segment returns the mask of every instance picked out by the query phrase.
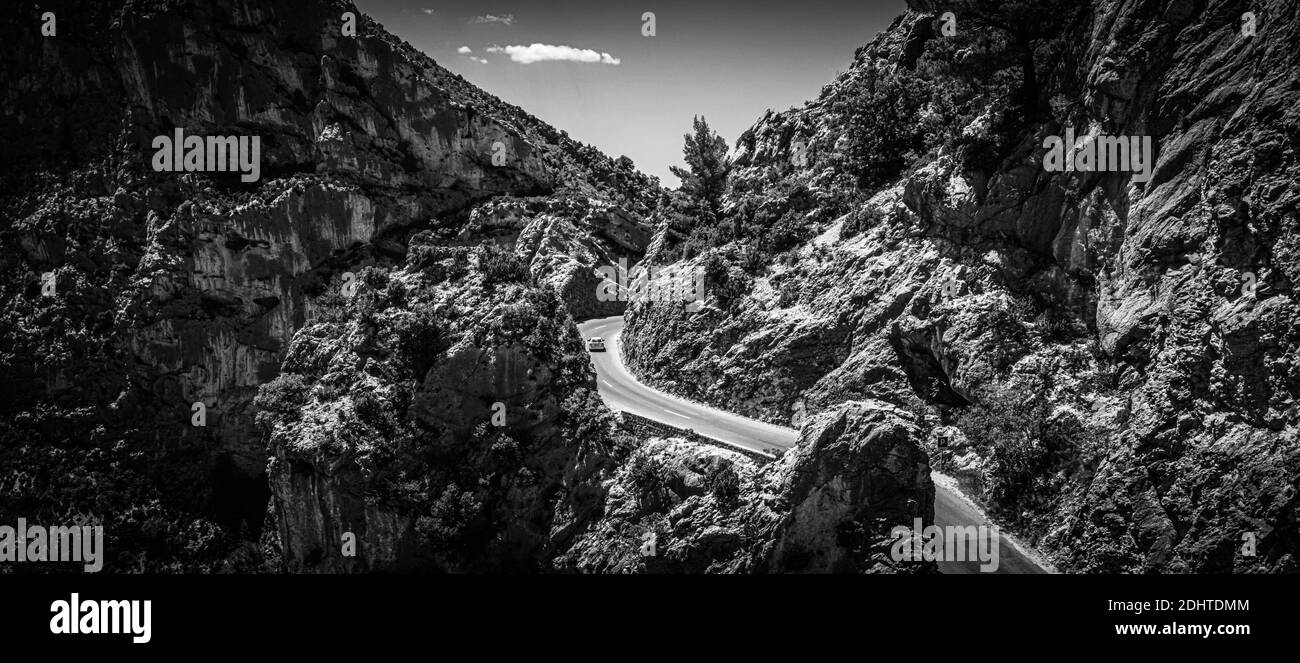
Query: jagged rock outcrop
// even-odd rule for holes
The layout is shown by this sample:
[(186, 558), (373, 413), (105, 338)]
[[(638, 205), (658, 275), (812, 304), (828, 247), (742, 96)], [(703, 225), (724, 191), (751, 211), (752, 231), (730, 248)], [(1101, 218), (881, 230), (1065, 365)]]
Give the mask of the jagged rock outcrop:
[(610, 296), (606, 302), (600, 298), (601, 279), (595, 270), (604, 267), (627, 269), (641, 261), (651, 237), (650, 226), (620, 207), (601, 200), (584, 197), (549, 197), (526, 199), (504, 198), (476, 207), (458, 239), (464, 241), (479, 241), (489, 238), (512, 250), (529, 263), (529, 269), (536, 282), (549, 286), (559, 293), (576, 321), (622, 314), (627, 304)]
[(368, 270), (353, 300), (338, 299), (339, 309), (296, 333), (278, 378), (263, 387), (258, 398), (259, 419), (268, 432), (271, 483), (284, 562), (289, 571), (519, 571), (544, 571), (573, 532), (599, 511), (601, 493), (596, 475), (612, 463), (614, 451), (610, 416), (595, 394), (594, 374), (564, 305), (551, 289), (530, 286), (521, 264), (510, 281), (500, 281), (489, 259), (470, 260), (470, 250), (417, 244), (405, 269), (390, 273)]
[[(1002, 520), (1047, 550), (1058, 568), (1069, 571), (1277, 572), (1294, 570), (1300, 547), (1300, 363), (1295, 324), (1297, 160), (1300, 10), (1286, 2), (1145, 3), (1134, 0), (1099, 0), (1089, 3), (947, 3), (918, 3), (855, 58), (854, 66), (805, 107), (767, 115), (741, 137), (724, 226), (739, 228), (730, 243), (712, 251), (731, 283), (697, 314), (651, 302), (630, 307), (623, 336), (629, 360), (641, 377), (678, 393), (780, 423), (796, 422), (847, 400), (878, 398), (921, 415), (935, 466), (955, 472)], [(1045, 139), (1073, 130), (1079, 135), (1150, 136), (1155, 162), (1147, 182), (1130, 171), (1052, 172), (1044, 169)], [(937, 12), (953, 10), (958, 19), (956, 36), (942, 36)], [(653, 261), (679, 260), (671, 242), (656, 238)], [(1248, 10), (1258, 32), (1242, 32)]]
[(563, 567), (589, 572), (712, 573), (806, 573), (935, 572), (933, 563), (892, 560), (890, 529), (899, 525), (911, 527), (916, 517), (929, 525), (933, 519), (934, 488), (918, 427), (907, 412), (880, 402), (853, 402), (820, 414), (803, 428), (797, 446), (780, 460), (759, 469), (737, 453), (676, 438), (652, 440), (637, 450), (610, 481), (604, 516), (556, 562)]

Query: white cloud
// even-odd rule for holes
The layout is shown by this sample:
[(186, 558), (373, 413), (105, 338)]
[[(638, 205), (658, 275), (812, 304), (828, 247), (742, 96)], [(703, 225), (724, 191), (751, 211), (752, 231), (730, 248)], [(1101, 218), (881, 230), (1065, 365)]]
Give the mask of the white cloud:
[(433, 16), (435, 15), (435, 11), (432, 9), (427, 8), (423, 8), (422, 7), (421, 12), (425, 13), (426, 15)]
[(512, 45), (503, 47), (495, 46), (487, 48), (488, 52), (508, 55), (512, 61), (524, 64), (529, 64), (546, 61), (568, 61), (586, 63), (598, 63), (614, 65), (619, 65), (622, 60), (603, 52), (599, 52), (589, 49), (580, 49), (565, 45), (553, 45), (537, 43), (526, 46), (520, 45)]
[(489, 14), (473, 17), (469, 22), (478, 24), (493, 23), (500, 23), (508, 26), (513, 24), (515, 20), (513, 14), (507, 13), (500, 16)]
[(467, 46), (461, 46), (457, 49), (457, 53), (462, 54), (468, 54), (472, 53), (472, 49)]
[(473, 60), (482, 64), (487, 64), (488, 62), (489, 61), (485, 58), (475, 57), (471, 57), (471, 60)]

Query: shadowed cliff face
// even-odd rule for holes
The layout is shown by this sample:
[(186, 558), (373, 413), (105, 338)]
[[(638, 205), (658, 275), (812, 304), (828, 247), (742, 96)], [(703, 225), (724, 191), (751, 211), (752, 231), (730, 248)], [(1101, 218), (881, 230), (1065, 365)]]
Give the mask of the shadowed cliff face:
[[(804, 108), (766, 115), (740, 138), (724, 225), (740, 229), (717, 253), (709, 305), (698, 314), (651, 303), (630, 306), (624, 332), (629, 360), (641, 376), (676, 392), (776, 422), (797, 424), (848, 399), (879, 398), (923, 415), (933, 464), (955, 474), (1003, 519), (1049, 550), (1059, 568), (1076, 571), (1283, 571), (1295, 569), (1300, 463), (1300, 365), (1296, 355), (1297, 167), (1300, 11), (1293, 4), (1097, 2), (1037, 13), (980, 2), (915, 7), (859, 54), (853, 66)], [(1151, 136), (1155, 162), (1149, 181), (1125, 172), (1051, 172), (1043, 168), (1046, 138), (1075, 135)], [(902, 147), (908, 158), (891, 172), (874, 147)], [(673, 243), (660, 237), (650, 261), (678, 260)], [(944, 37), (939, 12), (953, 9), (957, 33)], [(1241, 32), (1245, 11), (1254, 11), (1256, 35)], [(770, 192), (804, 202), (789, 212)], [(871, 108), (882, 120), (863, 119), (856, 108)], [(915, 105), (899, 90), (919, 90)]]
[[(176, 562), (187, 568), (218, 568), (231, 550), (260, 532), (267, 502), (266, 452), (252, 402), (258, 388), (276, 376), (293, 334), (319, 314), (316, 299), (366, 267), (401, 264), (411, 234), (430, 229), (441, 243), (476, 243), (483, 237), (458, 238), (477, 206), (503, 196), (554, 197), (557, 219), (582, 228), (529, 250), (537, 264), (598, 257), (588, 246), (611, 246), (560, 201), (589, 198), (633, 230), (655, 196), (655, 182), (466, 83), (395, 38), (345, 2), (54, 3), (60, 37), (46, 40), (30, 27), (35, 7), (16, 9), (0, 19), (15, 41), (3, 56), (6, 83), (0, 139), (6, 146), (0, 256), (4, 386), (3, 481), (22, 486), (0, 511), (59, 521), (80, 512), (104, 521), (118, 571)], [(188, 135), (260, 136), (260, 180), (243, 183), (238, 173), (154, 172), (152, 140), (180, 128)], [(357, 37), (342, 36), (343, 12), (357, 14)], [(192, 403), (206, 406), (206, 426), (192, 426)], [(192, 528), (208, 531), (202, 550), (193, 549)], [(52, 272), (54, 294), (42, 297), (41, 277)]]

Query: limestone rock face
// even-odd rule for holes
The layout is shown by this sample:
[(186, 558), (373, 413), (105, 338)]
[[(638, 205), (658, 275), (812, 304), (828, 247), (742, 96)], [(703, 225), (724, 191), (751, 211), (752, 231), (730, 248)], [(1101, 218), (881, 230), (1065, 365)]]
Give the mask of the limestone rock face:
[[(520, 282), (487, 284), (483, 263), (457, 278), (446, 278), (466, 248), (455, 248), (436, 261), (426, 253), (391, 274), (368, 269), (357, 294), (296, 335), (277, 379), (263, 386), (258, 397), (259, 420), (268, 433), (271, 487), (284, 566), (291, 572), (387, 571), (477, 572), (489, 571), (534, 572), (550, 569), (550, 558), (563, 548), (571, 531), (591, 519), (600, 502), (599, 480), (591, 478), (611, 465), (609, 415), (595, 394), (594, 375), (562, 301), (551, 291)], [(349, 539), (356, 544), (350, 556), (344, 546)]]
[[(1300, 122), (1298, 93), (1300, 10), (1288, 2), (1268, 2), (1250, 8), (1268, 28), (1244, 35), (1240, 9), (1229, 3), (1174, 3), (1157, 11), (1137, 0), (1098, 0), (1010, 18), (1032, 48), (999, 65), (985, 49), (1008, 37), (972, 16), (998, 16), (998, 3), (970, 2), (956, 37), (942, 38), (934, 27), (943, 5), (921, 2), (857, 55), (853, 66), (804, 107), (766, 115), (740, 137), (721, 241), (684, 259), (681, 240), (661, 233), (650, 260), (720, 263), (706, 308), (694, 313), (653, 302), (630, 305), (623, 336), (629, 362), (641, 378), (676, 393), (777, 423), (797, 425), (848, 400), (879, 399), (917, 414), (934, 466), (956, 474), (1005, 526), (1043, 547), (1062, 571), (1278, 572), (1295, 570), (1300, 462), (1300, 373), (1296, 316), (1298, 161), (1291, 138)], [(1044, 168), (1045, 140), (1072, 130), (1079, 136), (1151, 137), (1154, 165), (1146, 182), (1129, 170), (1054, 172)], [(869, 103), (883, 118), (900, 90), (928, 90), (922, 101), (901, 118), (917, 127), (911, 155), (882, 182), (862, 178), (880, 172), (880, 155), (853, 146), (889, 139), (892, 127), (854, 121), (854, 103)], [(996, 70), (1016, 83), (1001, 88), (987, 73)]]
[(511, 211), (503, 218), (497, 213), (492, 223), (470, 221), (474, 231), (483, 232), (488, 226), (496, 229), (492, 236), (513, 245), (515, 253), (528, 262), (530, 271), (535, 279), (559, 292), (576, 321), (622, 314), (627, 302), (617, 299), (615, 290), (607, 290), (602, 299), (602, 278), (596, 270), (603, 267), (629, 270), (643, 258), (651, 236), (650, 225), (621, 207), (599, 200), (582, 197), (564, 198), (553, 197), (519, 202), (501, 201), (497, 205), (511, 205)]
[(653, 440), (637, 450), (609, 482), (604, 516), (557, 561), (562, 567), (588, 572), (714, 573), (923, 573), (936, 571), (932, 563), (894, 561), (890, 555), (890, 529), (900, 525), (911, 527), (916, 517), (928, 524), (933, 520), (934, 487), (919, 431), (909, 414), (879, 401), (846, 403), (809, 421), (802, 431), (797, 446), (778, 461), (760, 468), (734, 452), (674, 438)]
[[(3, 419), (17, 423), (3, 432), (0, 484), (24, 472), (35, 482), (0, 506), (0, 515), (25, 513), (55, 522), (77, 512), (103, 517), (119, 571), (176, 564), (195, 571), (219, 568), (257, 537), (267, 514), (266, 447), (254, 420), (256, 390), (275, 378), (295, 333), (317, 317), (319, 297), (352, 284), (364, 267), (401, 265), (412, 234), (428, 230), (450, 246), (475, 208), (498, 197), (583, 198), (604, 212), (532, 250), (536, 264), (557, 265), (555, 281), (574, 281), (595, 268), (578, 249), (599, 242), (585, 234), (607, 228), (608, 245), (637, 247), (636, 230), (658, 186), (624, 160), (612, 159), (473, 86), (391, 35), (348, 2), (321, 0), (286, 4), (253, 0), (206, 2), (72, 2), (59, 11), (59, 38), (43, 39), (23, 11), (0, 16), (0, 27), (15, 40), (1, 57), (8, 92), (0, 101), (0, 141), (7, 147), (0, 175), (5, 313), (0, 321)], [(155, 172), (153, 141), (181, 129), (186, 136), (259, 136), (260, 178), (248, 183), (232, 172)], [(216, 532), (201, 551), (191, 549), (191, 531)], [(341, 34), (343, 12), (356, 14), (357, 37)], [(51, 274), (54, 295), (41, 296), (42, 277)], [(205, 409), (202, 426), (193, 425), (197, 402)]]
[(779, 519), (768, 569), (773, 572), (845, 572), (895, 569), (904, 565), (888, 558), (889, 530), (920, 516), (927, 525), (933, 518), (934, 489), (927, 457), (920, 445), (919, 432), (906, 413), (880, 402), (851, 402), (808, 421), (802, 430), (799, 445), (774, 466), (769, 484), (780, 503), (789, 505), (789, 512)]

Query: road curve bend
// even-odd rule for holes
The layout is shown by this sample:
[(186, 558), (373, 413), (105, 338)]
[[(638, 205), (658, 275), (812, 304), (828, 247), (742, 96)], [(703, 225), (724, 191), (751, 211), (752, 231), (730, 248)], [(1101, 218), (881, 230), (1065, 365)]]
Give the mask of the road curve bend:
[[(631, 413), (677, 427), (686, 429), (745, 448), (767, 453), (794, 447), (799, 431), (766, 423), (676, 397), (644, 384), (631, 375), (621, 359), (620, 345), (623, 322), (622, 315), (583, 322), (578, 326), (584, 340), (597, 335), (605, 340), (607, 351), (589, 353), (597, 375), (598, 393), (611, 409)], [(956, 482), (935, 473), (935, 524), (939, 526), (993, 526), (975, 504), (952, 488)], [(1033, 558), (1026, 548), (999, 530), (981, 530), (981, 536), (991, 536), (993, 531), (999, 531), (998, 567), (994, 573), (1051, 573)], [(979, 573), (980, 561), (973, 560), (961, 562), (938, 562), (940, 572), (952, 574)]]

